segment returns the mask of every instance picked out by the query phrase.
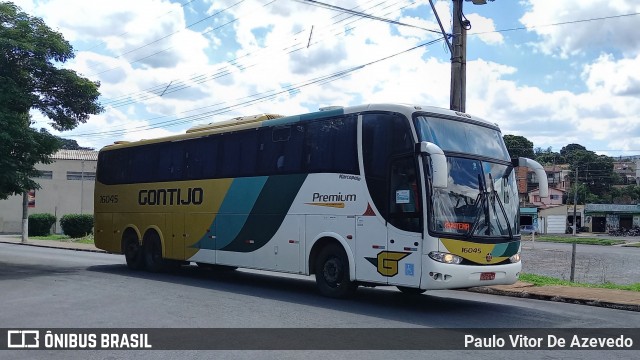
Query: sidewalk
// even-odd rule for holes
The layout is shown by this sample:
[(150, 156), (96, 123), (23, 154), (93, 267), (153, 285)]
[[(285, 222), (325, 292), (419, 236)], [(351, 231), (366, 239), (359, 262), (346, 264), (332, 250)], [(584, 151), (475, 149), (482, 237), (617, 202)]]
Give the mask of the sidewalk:
[[(490, 294), (545, 300), (578, 304), (611, 308), (632, 311), (640, 311), (640, 292), (592, 288), (560, 286), (542, 286), (538, 287), (531, 284), (520, 281), (512, 285), (501, 285), (469, 288), (468, 291)], [(105, 252), (90, 244), (48, 240), (29, 240), (23, 244), (20, 237), (16, 235), (0, 235), (0, 243), (19, 244), (30, 246), (65, 249), (78, 251)]]

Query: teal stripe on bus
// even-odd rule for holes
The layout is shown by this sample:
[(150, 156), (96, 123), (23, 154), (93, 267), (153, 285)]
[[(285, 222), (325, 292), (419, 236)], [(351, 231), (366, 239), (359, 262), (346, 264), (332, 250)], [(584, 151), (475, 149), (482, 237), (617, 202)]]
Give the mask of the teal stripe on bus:
[(264, 246), (275, 234), (280, 227), (308, 174), (293, 174), (291, 175), (280, 175), (270, 176), (263, 188), (243, 228), (235, 239), (221, 250), (225, 251), (242, 252), (252, 252)]
[(215, 230), (215, 239), (211, 238), (209, 233), (205, 234), (194, 246), (195, 248), (208, 249), (219, 249), (227, 245), (234, 240), (244, 225), (262, 190), (268, 178), (266, 175), (261, 177), (239, 178), (234, 179), (221, 205), (218, 213), (210, 228)]
[(261, 125), (262, 127), (273, 126), (282, 126), (304, 121), (309, 121), (324, 118), (328, 118), (338, 116), (344, 114), (344, 109), (342, 108), (330, 110), (320, 111), (306, 114), (284, 117), (275, 119), (271, 119), (263, 121)]
[(513, 241), (508, 243), (502, 243), (496, 244), (490, 254), (495, 257), (510, 257), (518, 252), (520, 248), (520, 241)]

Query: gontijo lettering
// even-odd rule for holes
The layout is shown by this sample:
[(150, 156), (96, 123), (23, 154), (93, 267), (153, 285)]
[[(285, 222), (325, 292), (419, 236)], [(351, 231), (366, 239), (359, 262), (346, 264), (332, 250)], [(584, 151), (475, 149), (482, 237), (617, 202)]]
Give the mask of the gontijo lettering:
[(204, 192), (202, 188), (188, 188), (186, 189), (174, 188), (168, 189), (144, 189), (139, 191), (138, 198), (138, 205), (200, 205), (203, 201), (203, 194)]

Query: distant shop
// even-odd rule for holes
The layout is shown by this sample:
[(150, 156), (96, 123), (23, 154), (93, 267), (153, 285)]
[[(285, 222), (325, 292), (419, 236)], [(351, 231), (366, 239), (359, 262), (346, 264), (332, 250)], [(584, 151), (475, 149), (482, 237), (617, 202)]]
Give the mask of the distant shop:
[[(573, 205), (561, 205), (539, 209), (538, 219), (539, 223), (538, 229), (541, 233), (550, 234), (563, 234), (567, 232), (574, 223), (574, 209)], [(585, 219), (584, 205), (577, 205), (575, 211), (576, 215), (575, 220), (578, 229), (588, 225), (582, 220)]]
[(640, 226), (640, 205), (634, 205), (602, 204), (587, 204), (585, 207), (585, 214), (587, 221), (586, 225), (590, 227), (591, 232), (602, 233), (612, 230), (625, 229), (630, 229), (637, 226)]
[(534, 225), (536, 228), (538, 225), (538, 208), (534, 207), (533, 208), (525, 207), (521, 207), (520, 210), (520, 225)]

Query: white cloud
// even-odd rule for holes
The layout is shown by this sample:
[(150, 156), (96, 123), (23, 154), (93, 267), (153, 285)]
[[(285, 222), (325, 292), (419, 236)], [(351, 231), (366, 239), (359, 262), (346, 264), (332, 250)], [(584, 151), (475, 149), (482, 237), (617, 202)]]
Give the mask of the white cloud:
[(603, 93), (612, 96), (629, 96), (638, 97), (640, 94), (640, 68), (640, 54), (633, 58), (629, 58), (617, 60), (610, 54), (603, 54), (591, 64), (587, 65), (584, 70), (582, 75), (591, 92)]
[(468, 34), (477, 33), (479, 39), (484, 42), (490, 45), (498, 45), (503, 44), (504, 38), (502, 34), (496, 31), (495, 23), (494, 23), (493, 19), (483, 17), (477, 14), (470, 13), (466, 15), (467, 19), (471, 22), (472, 27)]
[[(291, 115), (315, 110), (321, 106), (379, 102), (398, 102), (449, 107), (450, 56), (441, 43), (389, 57), (439, 36), (426, 31), (357, 17), (292, 1), (252, 1), (239, 4), (191, 29), (183, 30), (188, 23), (211, 15), (236, 3), (232, 0), (195, 2), (186, 9), (167, 0), (107, 1), (55, 0), (30, 1), (22, 0), (19, 4), (80, 45), (76, 58), (66, 65), (93, 79), (102, 81), (101, 91), (107, 110), (68, 134), (86, 134), (75, 138), (81, 145), (98, 147), (116, 140), (132, 140), (178, 133), (193, 125), (264, 112)], [(571, 142), (604, 149), (640, 149), (640, 130), (636, 115), (640, 110), (640, 78), (636, 70), (640, 65), (640, 37), (625, 39), (633, 34), (633, 17), (560, 26), (536, 27), (532, 31), (538, 54), (495, 31), (495, 20), (468, 11), (467, 16), (480, 40), (490, 45), (528, 52), (527, 63), (512, 62), (510, 58), (489, 61), (479, 53), (467, 65), (467, 108), (469, 112), (499, 124), (504, 132), (527, 136), (536, 146), (560, 148)], [(631, 1), (537, 1), (530, 1), (521, 23), (530, 26), (639, 11), (640, 6)], [(427, 1), (378, 3), (351, 0), (335, 4), (429, 29), (439, 29)], [(547, 55), (572, 58), (570, 68), (577, 72), (563, 75), (574, 83), (550, 90), (528, 84), (524, 79), (529, 66), (543, 67)], [(315, 84), (310, 80), (365, 64), (369, 65), (331, 82)], [(446, 29), (450, 31), (450, 1), (436, 1), (435, 5)], [(552, 83), (555, 75), (568, 70), (552, 68), (543, 78), (543, 84)], [(112, 130), (122, 130), (119, 134), (104, 133)], [(584, 92), (568, 91), (583, 87)], [(235, 19), (218, 30), (213, 29)], [(292, 85), (302, 87), (287, 91)], [(143, 46), (165, 36), (163, 40)]]
[[(588, 20), (611, 16), (616, 16), (640, 12), (640, 3), (634, 0), (593, 0), (589, 1), (579, 0), (526, 0), (529, 9), (520, 20), (526, 27), (531, 27), (530, 31), (539, 35), (542, 39), (534, 45), (546, 54), (555, 54), (565, 58), (577, 55), (583, 55), (586, 51), (595, 49), (610, 48), (618, 50), (626, 54), (637, 54), (640, 48), (640, 38), (636, 34), (638, 16), (631, 16), (600, 20)], [(576, 21), (583, 20), (587, 21), (555, 26), (550, 25)]]

